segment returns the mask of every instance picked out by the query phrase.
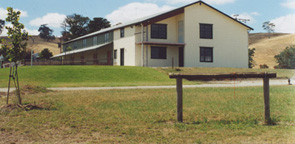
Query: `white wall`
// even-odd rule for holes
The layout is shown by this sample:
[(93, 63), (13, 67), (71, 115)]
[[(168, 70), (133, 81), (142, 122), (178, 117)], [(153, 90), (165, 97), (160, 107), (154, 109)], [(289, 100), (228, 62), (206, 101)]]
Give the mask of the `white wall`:
[[(184, 23), (185, 27), (185, 41), (186, 45), (184, 50), (185, 64), (186, 67), (227, 67), (248, 68), (248, 37), (247, 28), (231, 19), (216, 11), (204, 5), (195, 4), (185, 8), (185, 19)], [(213, 24), (213, 39), (199, 39), (199, 23), (204, 23)], [(213, 63), (206, 63), (200, 62), (200, 55), (199, 51), (201, 46), (208, 47), (213, 47)]]
[(120, 38), (120, 29), (115, 30), (114, 33), (114, 50), (117, 50), (117, 58), (118, 59), (114, 60), (114, 65), (120, 65), (120, 49), (123, 48), (124, 48), (124, 65), (127, 66), (134, 66), (136, 65), (135, 58), (135, 26), (130, 27), (130, 26), (126, 27), (125, 28), (125, 36), (122, 38)]
[(149, 46), (148, 49), (148, 66), (151, 67), (172, 67), (172, 59), (174, 62), (174, 66), (177, 67), (179, 66), (178, 61), (179, 61), (178, 58), (179, 57), (178, 54), (179, 48), (177, 47), (173, 47), (171, 46), (167, 47), (167, 56), (166, 54), (167, 58), (165, 59), (151, 59), (151, 46)]

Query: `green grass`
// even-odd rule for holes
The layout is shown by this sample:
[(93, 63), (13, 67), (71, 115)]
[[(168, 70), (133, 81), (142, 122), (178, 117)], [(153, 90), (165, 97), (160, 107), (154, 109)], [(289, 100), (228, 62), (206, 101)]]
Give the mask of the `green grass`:
[[(151, 68), (137, 67), (125, 67), (103, 66), (36, 66), (32, 67), (19, 67), (19, 74), (20, 84), (24, 85), (28, 84), (33, 85), (48, 87), (79, 87), (88, 86), (90, 87), (119, 86), (156, 85), (171, 85), (175, 84), (175, 80), (171, 80), (168, 76), (155, 70)], [(7, 87), (9, 71), (9, 69), (0, 69), (0, 87)]]
[[(278, 125), (270, 126), (264, 126), (263, 121), (264, 107), (262, 87), (254, 87), (236, 88), (235, 95), (233, 88), (202, 88), (184, 89), (184, 123), (176, 123), (176, 93), (175, 89), (140, 90), (114, 90), (92, 91), (66, 92), (52, 92), (45, 94), (28, 95), (24, 97), (24, 103), (51, 103), (53, 107), (49, 110), (17, 111), (9, 113), (0, 113), (0, 138), (3, 143), (9, 143), (13, 142), (28, 143), (32, 142), (37, 143), (295, 143), (295, 86), (277, 86), (270, 89), (271, 111), (271, 116)], [(3, 97), (0, 102), (0, 106), (5, 104), (5, 100)]]
[(157, 70), (167, 74), (171, 73), (175, 73), (192, 74), (221, 74), (232, 73), (237, 72), (235, 73), (252, 72), (260, 72), (258, 73), (265, 72), (270, 72), (277, 73), (277, 77), (280, 78), (291, 78), (295, 76), (295, 70), (293, 69), (258, 69), (240, 68), (208, 68), (202, 67), (204, 68), (199, 67), (197, 68), (193, 67), (195, 68), (176, 68), (179, 70), (168, 68), (157, 68)]
[[(136, 67), (128, 67), (106, 66), (35, 66), (31, 67), (30, 66), (26, 67), (19, 67), (19, 72), (20, 86), (29, 85), (33, 85), (47, 87), (97, 87), (120, 86), (136, 86), (159, 85), (175, 85), (175, 80), (168, 77), (168, 73), (172, 72), (176, 73), (180, 72), (182, 73), (199, 74), (197, 73), (208, 74), (224, 73), (241, 72), (261, 72), (265, 71), (278, 73), (278, 77), (291, 77), (295, 75), (295, 70), (271, 70), (249, 69), (227, 68), (181, 68), (180, 71), (176, 71), (175, 69), (167, 68), (158, 68)], [(0, 87), (7, 87), (9, 71), (9, 69), (0, 69)], [(201, 82), (184, 81), (184, 84), (197, 84)]]

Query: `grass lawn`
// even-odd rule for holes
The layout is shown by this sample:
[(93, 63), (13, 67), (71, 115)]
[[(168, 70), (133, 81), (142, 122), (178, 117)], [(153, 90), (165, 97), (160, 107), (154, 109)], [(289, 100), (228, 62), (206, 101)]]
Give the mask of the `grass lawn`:
[[(278, 124), (273, 126), (267, 126), (263, 125), (264, 118), (263, 117), (264, 112), (263, 93), (262, 87), (254, 87), (236, 88), (235, 96), (233, 88), (202, 88), (184, 89), (184, 123), (176, 123), (176, 93), (175, 89), (140, 90), (111, 90), (95, 91), (55, 92), (27, 95), (23, 98), (25, 103), (43, 103), (52, 104), (51, 110), (14, 111), (9, 113), (5, 112), (0, 112), (0, 138), (3, 143), (86, 143), (214, 143), (295, 143), (295, 86), (272, 86), (270, 90), (271, 112), (272, 119)], [(5, 102), (5, 98), (0, 98), (0, 108)]]
[[(32, 67), (28, 66), (29, 67), (21, 67), (19, 70), (20, 85), (24, 85), (28, 84), (33, 85), (48, 87), (88, 87), (86, 86), (93, 87), (116, 86), (120, 86), (157, 85), (171, 85), (175, 84), (175, 80), (171, 80), (168, 76), (151, 68), (137, 67), (127, 67), (105, 66), (36, 66)], [(9, 69), (0, 69), (0, 87), (7, 87), (8, 81)]]
[[(29, 67), (21, 67), (19, 70), (20, 86), (27, 85), (27, 84), (32, 85), (47, 87), (97, 87), (120, 86), (136, 86), (159, 85), (175, 85), (175, 80), (168, 77), (168, 73), (172, 72), (179, 73), (187, 73), (194, 74), (198, 73), (207, 74), (225, 73), (242, 72), (262, 72), (266, 71), (271, 72), (277, 72), (279, 77), (291, 77), (295, 75), (295, 70), (272, 70), (250, 69), (228, 68), (181, 68), (180, 71), (176, 71), (175, 69), (167, 68), (158, 68), (136, 67), (128, 67), (106, 66), (36, 66), (32, 67), (28, 66)], [(7, 87), (9, 71), (9, 69), (0, 69), (0, 87)], [(196, 82), (184, 81), (184, 84), (197, 84), (201, 82)]]

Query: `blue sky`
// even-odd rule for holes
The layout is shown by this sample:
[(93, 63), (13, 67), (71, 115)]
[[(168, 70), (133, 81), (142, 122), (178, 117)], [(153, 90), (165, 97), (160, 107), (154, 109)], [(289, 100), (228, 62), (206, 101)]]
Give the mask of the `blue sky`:
[[(145, 16), (175, 8), (185, 5), (197, 0), (111, 0), (107, 1), (103, 0), (0, 0), (0, 19), (4, 19), (6, 14), (6, 8), (9, 7), (22, 11), (21, 21), (24, 23), (27, 30), (31, 35), (38, 34), (38, 27), (42, 24), (48, 24), (54, 31), (55, 35), (60, 36), (60, 30), (61, 32), (60, 24), (66, 16), (75, 13), (92, 18), (95, 17), (105, 17), (114, 24), (120, 22), (124, 22)], [(295, 0), (203, 0), (228, 15), (239, 14), (239, 18), (251, 19), (246, 24), (255, 29), (251, 32), (265, 32), (262, 28), (262, 23), (266, 21), (272, 21), (276, 26), (275, 31), (278, 32), (291, 33), (295, 33)], [(4, 35), (5, 31), (1, 34)]]

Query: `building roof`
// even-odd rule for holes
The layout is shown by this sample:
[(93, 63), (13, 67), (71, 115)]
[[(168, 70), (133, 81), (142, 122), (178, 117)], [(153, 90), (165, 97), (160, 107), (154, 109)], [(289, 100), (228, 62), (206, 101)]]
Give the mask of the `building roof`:
[(107, 42), (109, 43), (99, 44), (101, 45), (96, 45), (94, 46), (81, 49), (74, 50), (67, 52), (62, 53), (54, 56), (50, 58), (55, 58), (67, 55), (69, 55), (73, 54), (87, 51), (96, 49), (101, 48), (104, 46), (111, 44), (113, 42)]
[(153, 20), (159, 20), (156, 18), (162, 17), (167, 18), (175, 15), (180, 13), (184, 11), (184, 8), (198, 3), (203, 4), (213, 9), (231, 19), (246, 27), (250, 30), (252, 30), (254, 29), (245, 24), (222, 12), (206, 3), (200, 0), (187, 5), (167, 11), (159, 13), (145, 17), (131, 21), (128, 22), (124, 24), (121, 24), (117, 25), (107, 28), (101, 30), (76, 38), (69, 41), (65, 42), (65, 44), (68, 43), (82, 39), (89, 37), (107, 32), (118, 29), (128, 26), (140, 24), (144, 24), (142, 23), (148, 24), (154, 22)]

